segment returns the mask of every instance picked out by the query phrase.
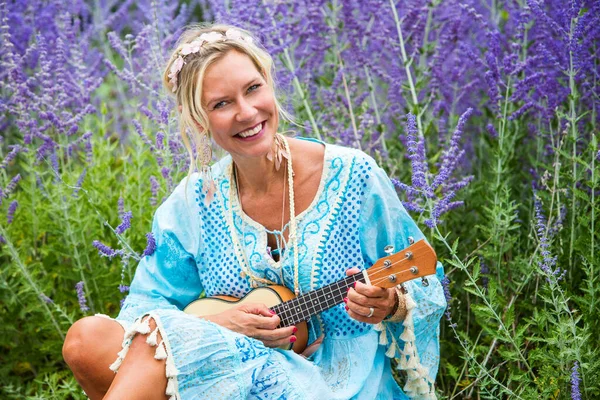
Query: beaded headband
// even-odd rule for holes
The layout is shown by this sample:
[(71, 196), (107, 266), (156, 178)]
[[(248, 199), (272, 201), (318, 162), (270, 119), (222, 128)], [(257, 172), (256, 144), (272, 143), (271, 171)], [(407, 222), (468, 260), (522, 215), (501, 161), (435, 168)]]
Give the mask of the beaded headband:
[(199, 52), (202, 46), (206, 43), (210, 43), (229, 40), (242, 41), (252, 44), (253, 43), (253, 39), (234, 28), (230, 28), (224, 34), (214, 31), (202, 34), (191, 42), (182, 45), (180, 50), (173, 55), (173, 58), (177, 57), (170, 68), (169, 81), (172, 85), (172, 93), (177, 91), (178, 75), (185, 63), (184, 58), (185, 56)]

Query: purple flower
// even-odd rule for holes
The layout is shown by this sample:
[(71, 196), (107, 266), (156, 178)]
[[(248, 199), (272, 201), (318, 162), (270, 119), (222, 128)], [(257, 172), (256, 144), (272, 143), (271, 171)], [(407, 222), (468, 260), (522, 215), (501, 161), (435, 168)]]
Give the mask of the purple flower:
[(132, 213), (131, 211), (128, 211), (121, 214), (121, 223), (115, 228), (115, 232), (118, 234), (122, 234), (128, 229), (131, 227), (131, 223)]
[(146, 234), (147, 241), (147, 245), (145, 249), (142, 254), (142, 257), (149, 256), (153, 254), (155, 252), (156, 248), (156, 244), (155, 239), (152, 233), (151, 232)]
[(151, 192), (151, 196), (150, 203), (152, 206), (156, 206), (157, 202), (159, 188), (159, 184), (157, 180), (154, 176), (150, 176), (150, 180), (151, 186), (150, 188)]
[(40, 299), (42, 299), (45, 303), (50, 304), (54, 304), (54, 301), (43, 293), (40, 293)]
[(130, 290), (130, 286), (125, 285), (121, 284), (119, 286), (119, 291), (122, 293), (128, 292)]
[(451, 316), (450, 311), (451, 307), (452, 297), (449, 286), (450, 286), (450, 280), (446, 274), (443, 279), (442, 279), (440, 283), (442, 284), (445, 298), (447, 303), (447, 308), (445, 314), (448, 321), (451, 321)]
[(571, 396), (572, 400), (581, 400), (580, 385), (580, 379), (579, 370), (578, 372), (579, 366), (578, 361), (575, 361), (573, 367), (572, 366), (571, 381)]
[(87, 302), (84, 291), (84, 282), (80, 280), (75, 286), (78, 298), (79, 305), (82, 312), (86, 312), (90, 310), (91, 309), (87, 306)]
[(7, 214), (7, 223), (10, 224), (12, 223), (14, 216), (14, 214), (18, 206), (18, 202), (17, 200), (13, 200), (9, 206)]
[(122, 251), (120, 250), (114, 250), (111, 248), (105, 245), (101, 242), (97, 240), (93, 240), (93, 246), (97, 248), (99, 250), (99, 254), (100, 256), (104, 256), (110, 258), (112, 258), (122, 253)]
[(77, 197), (78, 195), (78, 193), (81, 188), (87, 172), (87, 168), (84, 168), (77, 181), (75, 185), (75, 188), (73, 192), (72, 197)]
[(15, 190), (17, 185), (21, 179), (21, 175), (17, 173), (17, 175), (13, 177), (5, 189), (3, 194), (5, 198), (9, 198), (7, 197)]

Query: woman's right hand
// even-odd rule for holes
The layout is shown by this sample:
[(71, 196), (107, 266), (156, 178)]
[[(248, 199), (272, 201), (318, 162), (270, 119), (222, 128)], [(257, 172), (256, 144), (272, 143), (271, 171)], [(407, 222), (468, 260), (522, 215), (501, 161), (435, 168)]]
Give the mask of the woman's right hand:
[(295, 326), (281, 328), (277, 328), (280, 322), (280, 318), (276, 315), (264, 304), (253, 303), (251, 304), (243, 304), (232, 308), (219, 314), (212, 315), (203, 317), (203, 318), (235, 332), (254, 338), (261, 341), (268, 347), (279, 347), (288, 345), (296, 341), (294, 334), (297, 330)]

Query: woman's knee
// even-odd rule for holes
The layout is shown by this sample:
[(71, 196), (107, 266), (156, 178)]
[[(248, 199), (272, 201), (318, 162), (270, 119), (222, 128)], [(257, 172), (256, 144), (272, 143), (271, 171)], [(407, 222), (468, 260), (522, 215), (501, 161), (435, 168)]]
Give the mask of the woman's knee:
[(90, 316), (81, 319), (74, 323), (68, 331), (62, 350), (64, 361), (73, 369), (85, 368), (91, 363), (95, 364), (104, 358), (108, 359), (116, 357), (116, 353), (120, 350), (124, 331), (119, 323), (111, 319), (94, 316)]

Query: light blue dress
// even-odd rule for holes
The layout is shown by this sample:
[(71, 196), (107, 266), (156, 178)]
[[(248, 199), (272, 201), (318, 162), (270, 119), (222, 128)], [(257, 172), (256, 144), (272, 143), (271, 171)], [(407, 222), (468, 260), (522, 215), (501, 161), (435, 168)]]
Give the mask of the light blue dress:
[[(379, 344), (381, 334), (372, 325), (358, 322), (349, 317), (343, 304), (331, 308), (309, 322), (309, 344), (324, 333), (323, 343), (309, 359), (290, 351), (267, 348), (259, 341), (236, 333), (196, 317), (184, 314), (181, 310), (203, 292), (208, 296), (223, 295), (242, 297), (252, 289), (246, 277), (242, 278), (239, 255), (235, 253), (232, 232), (239, 238), (253, 274), (294, 289), (293, 255), (291, 247), (277, 263), (267, 254), (267, 237), (265, 228), (244, 214), (235, 195), (230, 198), (231, 158), (226, 156), (211, 169), (218, 189), (214, 199), (207, 207), (200, 175), (194, 175), (182, 182), (156, 212), (152, 229), (156, 242), (156, 252), (142, 259), (137, 268), (130, 292), (117, 319), (127, 329), (123, 350), (112, 369), (117, 370), (134, 333), (149, 333), (142, 325), (141, 317), (148, 315), (154, 318), (164, 341), (164, 351), (157, 348), (157, 358), (167, 358), (168, 395), (173, 399), (402, 399), (409, 398), (393, 379), (389, 359), (385, 354), (390, 346), (404, 347), (402, 322), (385, 324), (388, 339)], [(423, 235), (403, 207), (388, 177), (372, 158), (360, 151), (325, 143), (324, 169), (317, 195), (309, 208), (297, 216), (298, 228), (299, 284), (303, 293), (342, 279), (350, 267), (367, 268), (384, 255), (383, 248), (392, 243), (397, 250), (407, 247), (409, 235), (418, 241)], [(439, 262), (436, 275), (429, 277), (429, 287), (422, 286), (420, 280), (407, 282), (406, 286), (417, 306), (411, 311), (416, 339), (414, 343), (421, 364), (420, 369), (433, 382), (439, 366), (439, 322), (446, 305), (440, 281), (444, 272)]]

